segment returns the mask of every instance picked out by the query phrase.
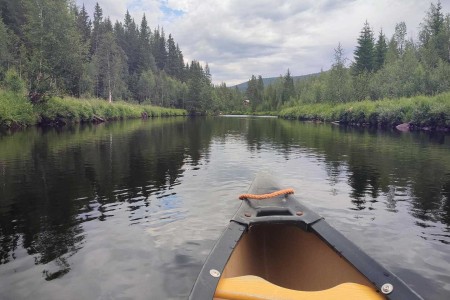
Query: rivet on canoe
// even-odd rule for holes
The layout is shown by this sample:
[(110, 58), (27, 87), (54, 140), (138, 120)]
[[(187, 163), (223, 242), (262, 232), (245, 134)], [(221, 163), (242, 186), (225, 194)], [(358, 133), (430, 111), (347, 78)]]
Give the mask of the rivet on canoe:
[(217, 278), (221, 276), (219, 275), (221, 275), (219, 271), (215, 269), (211, 269), (209, 273), (210, 273), (211, 276)]
[(393, 285), (389, 283), (385, 283), (381, 288), (381, 292), (386, 295), (390, 294), (393, 290), (394, 289)]
[(245, 217), (251, 217), (251, 213), (247, 212), (243, 215), (245, 215)]
[(302, 216), (303, 214), (303, 212), (301, 211), (297, 211), (296, 214), (298, 216)]

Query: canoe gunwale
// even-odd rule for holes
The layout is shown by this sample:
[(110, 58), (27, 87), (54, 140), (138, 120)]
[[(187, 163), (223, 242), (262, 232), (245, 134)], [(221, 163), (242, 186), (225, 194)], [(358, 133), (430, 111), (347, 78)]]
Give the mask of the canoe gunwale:
[(215, 277), (210, 274), (211, 270), (215, 270), (219, 271), (221, 275), (235, 247), (248, 227), (245, 225), (231, 221), (214, 247), (204, 264), (192, 289), (189, 299), (197, 300), (202, 299), (213, 299), (214, 294), (218, 283), (221, 277)]
[(387, 283), (392, 285), (394, 288), (392, 292), (384, 296), (388, 299), (407, 300), (424, 299), (414, 291), (404, 282), (394, 274), (386, 269), (349, 240), (338, 231), (329, 225), (324, 219), (311, 225), (311, 231), (326, 243), (336, 252), (349, 262), (365, 276), (368, 280), (374, 284), (378, 291), (381, 291), (383, 285)]

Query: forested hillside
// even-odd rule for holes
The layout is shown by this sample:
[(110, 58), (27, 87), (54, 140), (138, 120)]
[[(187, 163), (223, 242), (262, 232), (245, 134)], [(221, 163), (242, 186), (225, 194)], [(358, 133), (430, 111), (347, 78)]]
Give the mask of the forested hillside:
[(264, 86), (262, 77), (254, 76), (250, 79), (246, 93), (253, 110), (271, 111), (293, 106), (298, 107), (306, 104), (323, 103), (341, 103), (388, 98), (412, 97), (421, 95), (430, 96), (445, 92), (450, 90), (450, 13), (444, 13), (440, 1), (431, 4), (420, 25), (418, 37), (407, 36), (407, 25), (403, 22), (399, 22), (395, 27), (395, 32), (392, 37), (387, 37), (381, 28), (375, 31), (366, 20), (357, 40), (357, 45), (351, 61), (346, 57), (346, 52), (340, 42), (334, 52), (334, 62), (330, 70), (304, 80), (294, 81), (289, 71), (276, 82), (268, 86)]
[[(293, 78), (294, 82), (306, 79), (315, 76), (317, 76), (321, 73), (314, 73), (310, 74), (297, 76), (293, 76)], [(281, 76), (277, 77), (262, 78), (264, 86), (266, 86), (270, 85), (274, 83), (281, 78), (279, 77)], [(245, 81), (247, 82), (243, 82), (232, 87), (237, 87), (239, 90), (244, 92), (247, 90), (249, 81)]]
[(298, 81), (288, 72), (269, 84), (260, 76), (252, 75), (244, 93), (237, 88), (229, 88), (225, 84), (213, 85), (208, 64), (203, 66), (197, 61), (186, 62), (181, 49), (172, 35), (156, 24), (148, 24), (144, 14), (138, 23), (126, 10), (123, 20), (112, 22), (97, 3), (91, 17), (83, 6), (77, 7), (72, 0), (0, 0), (0, 84), (5, 89), (27, 95), (30, 102), (34, 104), (45, 103), (53, 95), (103, 99), (111, 102), (123, 100), (128, 102), (186, 109), (191, 113), (248, 112), (276, 112), (285, 108), (317, 103), (344, 103), (365, 100), (435, 95), (450, 90), (450, 14), (444, 13), (440, 2), (431, 4), (422, 21), (417, 37), (407, 36), (408, 29), (404, 22), (397, 23), (393, 36), (387, 37), (381, 28), (374, 30), (366, 20), (357, 40), (357, 47), (351, 60), (346, 56), (346, 52), (340, 42), (334, 51), (335, 59), (331, 69)]
[(27, 91), (31, 102), (36, 103), (44, 102), (53, 95), (93, 98), (102, 98), (111, 101), (121, 100), (170, 107), (184, 108), (190, 111), (203, 112), (218, 106), (218, 97), (232, 99), (233, 91), (227, 91), (220, 87), (215, 90), (211, 83), (211, 76), (208, 65), (203, 66), (197, 61), (185, 63), (181, 49), (173, 37), (155, 24), (152, 30), (144, 15), (138, 24), (129, 13), (125, 11), (123, 21), (112, 22), (97, 3), (93, 16), (89, 16), (84, 5), (78, 8), (71, 0), (0, 0), (0, 80), (6, 88), (18, 91)]

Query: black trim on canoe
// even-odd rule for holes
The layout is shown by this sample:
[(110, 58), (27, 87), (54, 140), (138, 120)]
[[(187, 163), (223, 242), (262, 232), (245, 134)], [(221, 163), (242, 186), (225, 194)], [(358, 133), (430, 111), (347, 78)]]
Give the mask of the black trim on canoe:
[(211, 275), (210, 270), (216, 270), (222, 273), (229, 258), (234, 248), (246, 229), (246, 226), (235, 222), (230, 222), (229, 225), (216, 244), (210, 254), (203, 267), (191, 292), (189, 299), (197, 300), (206, 299), (213, 299), (217, 284), (218, 284), (220, 277), (215, 277)]
[(391, 284), (394, 288), (390, 294), (384, 296), (388, 299), (405, 300), (424, 299), (405, 284), (402, 280), (379, 264), (339, 232), (328, 224), (324, 219), (311, 226), (311, 231), (315, 233), (338, 253), (348, 261), (357, 269), (376, 286), (377, 290), (381, 290), (382, 286), (387, 283)]
[[(302, 204), (292, 195), (288, 195), (262, 200), (244, 200), (236, 213), (212, 250), (201, 270), (190, 294), (189, 299), (196, 300), (213, 299), (218, 282), (228, 260), (244, 232), (252, 225), (267, 223), (278, 224), (289, 224), (294, 225), (306, 231), (314, 233), (330, 246), (333, 250), (348, 261), (366, 277), (380, 290), (384, 284), (388, 283), (394, 286), (393, 291), (384, 297), (388, 299), (407, 300), (423, 299), (396, 276), (378, 263), (331, 226), (319, 215)], [(264, 194), (273, 192), (281, 189), (274, 182), (269, 174), (261, 173), (255, 179), (249, 189), (249, 193), (256, 194)]]

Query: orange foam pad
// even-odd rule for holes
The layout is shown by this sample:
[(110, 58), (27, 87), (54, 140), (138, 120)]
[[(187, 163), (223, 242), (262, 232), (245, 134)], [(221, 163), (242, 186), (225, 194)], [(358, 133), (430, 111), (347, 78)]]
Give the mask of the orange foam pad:
[(249, 275), (231, 278), (224, 278), (220, 280), (215, 293), (215, 299), (244, 300), (321, 300), (325, 299), (330, 300), (340, 300), (344, 299), (351, 300), (381, 300), (385, 298), (374, 289), (367, 286), (355, 283), (344, 283), (329, 289), (320, 291), (300, 291), (284, 288), (271, 283), (257, 276)]

